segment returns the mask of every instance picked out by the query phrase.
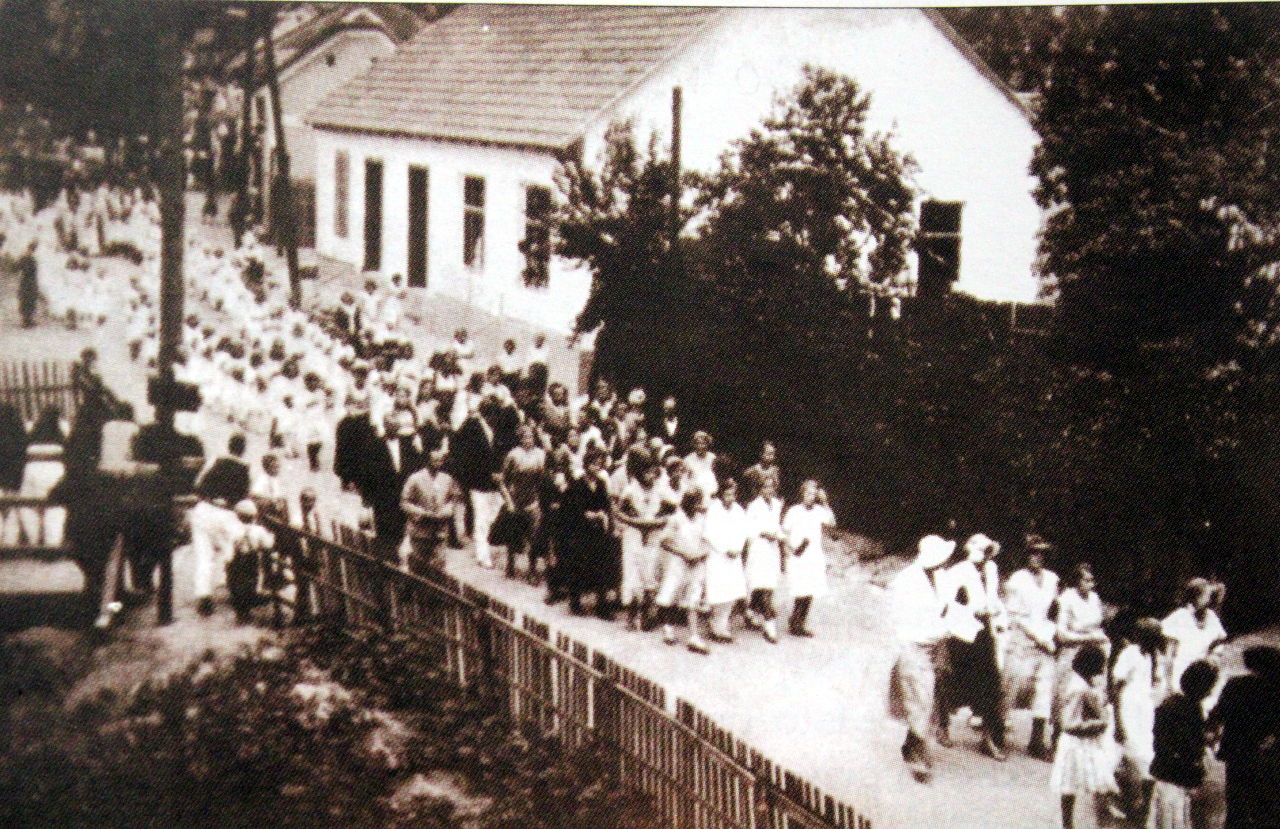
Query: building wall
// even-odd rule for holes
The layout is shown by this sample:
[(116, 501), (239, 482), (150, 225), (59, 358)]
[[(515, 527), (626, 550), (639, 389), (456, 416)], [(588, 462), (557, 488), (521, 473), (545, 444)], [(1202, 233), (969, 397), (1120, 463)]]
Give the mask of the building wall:
[[(760, 124), (778, 96), (798, 84), (804, 64), (811, 63), (850, 75), (872, 94), (871, 127), (894, 132), (896, 145), (914, 156), (922, 168), (915, 181), (923, 198), (964, 202), (960, 277), (956, 288), (984, 299), (1027, 302), (1038, 297), (1033, 268), (1041, 212), (1030, 195), (1034, 182), (1027, 172), (1037, 137), (1025, 117), (918, 10), (744, 9), (728, 13), (721, 30), (658, 68), (589, 129), (584, 146), (589, 158), (596, 158), (606, 126), (615, 119), (635, 118), (644, 136), (652, 129), (669, 138), (671, 127), (671, 87), (683, 87), (682, 158), (685, 168), (712, 170), (729, 144)], [(551, 187), (556, 163), (550, 153), (419, 139), (401, 139), (316, 130), (317, 252), (360, 268), (363, 262), (364, 161), (371, 156), (384, 160), (383, 273), (407, 273), (407, 174), (410, 163), (429, 169), (428, 291), (460, 298), (484, 310), (568, 332), (590, 289), (590, 273), (553, 258), (549, 288), (529, 290), (522, 282), (523, 257), (516, 248), (524, 234), (524, 191), (530, 183)], [(483, 268), (471, 270), (462, 265), (463, 179), (472, 174), (486, 177), (486, 248)], [(345, 239), (334, 234), (334, 153), (341, 148), (349, 151), (349, 233)]]
[[(286, 69), (280, 77), (281, 103), (287, 148), (289, 152), (291, 174), (294, 179), (311, 182), (315, 176), (315, 145), (314, 130), (304, 121), (311, 109), (333, 89), (368, 69), (375, 59), (392, 53), (395, 47), (390, 38), (378, 30), (347, 30), (339, 33)], [(275, 147), (274, 125), (268, 117), (264, 143), (264, 165)], [(269, 107), (266, 89), (258, 93), (260, 106)], [(327, 63), (331, 56), (334, 64)]]
[[(361, 269), (364, 260), (365, 162), (372, 157), (383, 161), (383, 231), (382, 274), (408, 274), (408, 174), (411, 164), (428, 168), (427, 292), (455, 297), (491, 313), (514, 317), (552, 330), (569, 332), (588, 295), (590, 272), (553, 259), (548, 288), (530, 289), (523, 282), (524, 257), (517, 248), (525, 232), (525, 188), (532, 184), (551, 187), (556, 163), (551, 154), (446, 142), (392, 138), (317, 130), (316, 170), (317, 252)], [(486, 178), (485, 241), (482, 267), (470, 268), (463, 265), (464, 179), (471, 175)], [(349, 152), (348, 235), (342, 239), (335, 234), (335, 157), (338, 149)]]
[(874, 129), (894, 132), (894, 145), (914, 156), (921, 168), (915, 182), (923, 198), (964, 202), (960, 274), (956, 289), (987, 300), (1035, 301), (1039, 287), (1033, 272), (1041, 212), (1031, 195), (1035, 182), (1028, 172), (1037, 137), (1024, 115), (963, 56), (921, 11), (908, 9), (740, 9), (731, 13), (717, 32), (659, 68), (597, 123), (584, 145), (590, 159), (597, 155), (605, 127), (610, 121), (633, 117), (645, 138), (652, 129), (669, 141), (671, 129), (671, 88), (683, 88), (682, 163), (686, 168), (712, 170), (729, 144), (759, 126), (776, 98), (797, 86), (805, 63), (847, 74), (871, 94), (870, 124)]

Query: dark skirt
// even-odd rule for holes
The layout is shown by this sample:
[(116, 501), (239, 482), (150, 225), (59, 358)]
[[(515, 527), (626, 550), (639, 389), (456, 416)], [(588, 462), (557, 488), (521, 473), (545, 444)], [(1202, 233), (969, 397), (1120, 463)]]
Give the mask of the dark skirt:
[(942, 709), (948, 713), (962, 707), (968, 706), (974, 714), (989, 722), (998, 721), (1001, 708), (1002, 684), (996, 657), (996, 642), (989, 629), (983, 626), (971, 644), (955, 638), (947, 640), (947, 666), (943, 682), (945, 703)]
[(595, 527), (580, 525), (560, 535), (562, 549), (558, 551), (556, 583), (571, 593), (584, 593), (611, 589), (616, 584), (615, 541), (614, 536)]

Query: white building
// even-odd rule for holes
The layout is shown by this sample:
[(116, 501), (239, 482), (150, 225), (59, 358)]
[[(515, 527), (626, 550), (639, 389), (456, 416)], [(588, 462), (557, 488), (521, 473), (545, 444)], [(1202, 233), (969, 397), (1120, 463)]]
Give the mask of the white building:
[[(283, 14), (276, 27), (274, 49), (286, 146), (290, 157), (290, 172), (300, 198), (307, 199), (314, 185), (316, 149), (313, 129), (306, 123), (305, 116), (325, 95), (369, 69), (378, 59), (392, 55), (398, 45), (416, 34), (423, 20), (401, 4), (387, 3), (370, 4), (340, 3), (297, 7), (292, 14)], [(277, 140), (265, 70), (265, 53), (261, 45), (255, 53), (255, 89), (250, 117), (262, 137), (260, 158), (256, 161), (264, 188), (264, 197), (268, 199)], [(226, 67), (226, 75), (234, 81), (239, 78), (245, 57), (241, 53)]]
[(914, 9), (806, 9), (476, 5), (463, 7), (424, 28), (417, 38), (323, 100), (307, 119), (316, 129), (317, 251), (359, 269), (406, 274), (411, 284), (468, 301), (488, 311), (567, 331), (588, 295), (590, 273), (552, 258), (545, 284), (528, 284), (520, 241), (540, 228), (539, 215), (549, 196), (559, 151), (581, 141), (589, 160), (596, 158), (609, 123), (632, 118), (643, 137), (653, 130), (671, 136), (673, 88), (682, 90), (682, 167), (713, 170), (721, 153), (763, 121), (779, 96), (795, 88), (807, 63), (851, 76), (872, 96), (871, 127), (894, 132), (896, 147), (913, 155), (921, 167), (916, 179), (927, 224), (959, 220), (958, 289), (983, 299), (1032, 302), (1039, 291), (1033, 269), (1041, 212), (1033, 199), (1029, 165), (1037, 139), (1023, 105), (934, 11)]

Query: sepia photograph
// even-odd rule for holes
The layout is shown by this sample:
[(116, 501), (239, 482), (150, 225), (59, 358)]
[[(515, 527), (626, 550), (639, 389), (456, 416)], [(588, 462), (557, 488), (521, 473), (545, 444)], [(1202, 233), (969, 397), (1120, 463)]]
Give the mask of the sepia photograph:
[(1280, 829), (1280, 2), (925, 6), (304, 2), (273, 0), (0, 0), (0, 827), (43, 829)]

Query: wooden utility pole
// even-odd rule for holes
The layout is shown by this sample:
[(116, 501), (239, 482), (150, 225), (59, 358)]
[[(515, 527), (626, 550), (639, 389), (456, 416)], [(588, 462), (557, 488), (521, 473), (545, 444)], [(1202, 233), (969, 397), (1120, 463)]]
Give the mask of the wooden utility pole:
[(258, 39), (255, 18), (246, 10), (237, 10), (243, 12), (244, 34), (244, 58), (242, 86), (243, 96), (241, 111), (240, 156), (237, 172), (241, 179), (237, 182), (242, 203), (247, 210), (249, 204), (249, 190), (251, 182), (253, 165), (252, 157), (253, 146), (252, 104), (254, 91), (255, 52)]
[(682, 125), (682, 87), (676, 85), (672, 90), (672, 115), (671, 162), (672, 172), (671, 189), (670, 240), (671, 251), (676, 252), (680, 230), (680, 204), (682, 193), (681, 183)]
[(282, 117), (277, 69), (275, 61), (272, 33), (275, 15), (273, 11), (263, 17), (263, 29), (265, 40), (265, 63), (270, 95), (275, 142), (274, 152), (275, 162), (270, 187), (270, 222), (273, 233), (280, 234), (277, 238), (285, 249), (290, 285), (290, 304), (295, 309), (301, 308), (301, 289), (289, 160)]
[[(159, 96), (155, 134), (157, 138), (157, 181), (161, 230), (158, 371), (162, 383), (169, 385), (174, 379), (174, 368), (182, 342), (182, 329), (184, 313), (184, 272), (186, 171), (184, 155), (184, 98), (183, 75), (184, 44), (180, 25), (162, 26), (162, 59), (165, 64), (159, 74), (164, 80)], [(172, 431), (174, 411), (166, 398), (156, 405), (156, 421), (164, 431)]]

